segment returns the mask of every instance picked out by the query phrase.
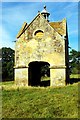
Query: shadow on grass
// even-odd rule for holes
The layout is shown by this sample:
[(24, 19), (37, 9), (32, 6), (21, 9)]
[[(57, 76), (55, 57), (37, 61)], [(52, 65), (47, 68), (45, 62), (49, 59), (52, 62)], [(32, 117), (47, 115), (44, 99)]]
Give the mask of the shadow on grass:
[(40, 84), (41, 87), (45, 87), (50, 86), (50, 80), (46, 80), (48, 81), (41, 81)]
[(15, 80), (12, 79), (2, 79), (1, 83), (2, 82), (10, 82)]
[(80, 78), (70, 78), (69, 83), (71, 84), (75, 83), (80, 82)]

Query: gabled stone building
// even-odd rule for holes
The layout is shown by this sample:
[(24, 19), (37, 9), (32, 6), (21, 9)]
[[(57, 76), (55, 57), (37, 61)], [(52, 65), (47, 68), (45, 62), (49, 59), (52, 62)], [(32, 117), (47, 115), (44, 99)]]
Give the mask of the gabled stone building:
[(15, 47), (15, 80), (16, 84), (20, 85), (21, 84), (29, 86), (40, 85), (41, 80), (40, 79), (40, 70), (41, 66), (46, 65), (44, 64), (49, 65), (50, 75), (50, 86), (55, 86), (64, 85), (68, 83), (69, 74), (68, 69), (68, 40), (67, 27), (67, 23), (66, 19), (61, 20), (63, 21), (55, 22), (49, 22), (49, 20), (48, 18), (50, 14), (46, 9), (46, 6), (44, 6), (44, 10), (42, 12), (38, 12), (37, 16), (35, 16), (35, 17), (30, 24), (27, 24), (25, 21), (17, 36), (17, 39)]

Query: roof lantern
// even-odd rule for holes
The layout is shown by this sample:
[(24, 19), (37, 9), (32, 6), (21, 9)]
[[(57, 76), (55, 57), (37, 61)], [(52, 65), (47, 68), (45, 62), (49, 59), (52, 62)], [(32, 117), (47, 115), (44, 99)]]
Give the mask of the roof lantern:
[(41, 13), (48, 22), (50, 21), (48, 19), (50, 14), (46, 9), (46, 6), (44, 6), (44, 8)]

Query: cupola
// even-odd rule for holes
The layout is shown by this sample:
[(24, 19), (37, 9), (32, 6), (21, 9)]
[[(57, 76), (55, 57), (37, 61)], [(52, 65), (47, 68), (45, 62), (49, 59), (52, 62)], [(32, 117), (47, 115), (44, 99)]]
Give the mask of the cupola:
[(46, 6), (44, 6), (44, 8), (41, 13), (48, 22), (49, 22), (49, 17), (50, 13), (46, 10)]

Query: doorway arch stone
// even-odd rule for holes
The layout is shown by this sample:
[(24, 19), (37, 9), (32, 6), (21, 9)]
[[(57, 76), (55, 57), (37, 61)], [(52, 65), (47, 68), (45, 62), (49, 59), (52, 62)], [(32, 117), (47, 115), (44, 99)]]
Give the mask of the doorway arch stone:
[[(31, 86), (50, 86), (50, 67), (49, 69), (50, 64), (48, 62), (38, 61), (32, 61), (34, 62), (30, 62), (28, 66), (29, 66), (28, 69), (28, 85)], [(46, 74), (46, 78), (45, 76)]]

